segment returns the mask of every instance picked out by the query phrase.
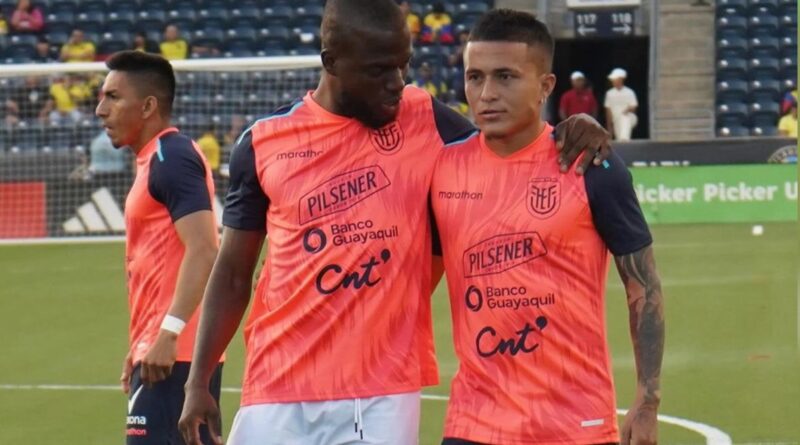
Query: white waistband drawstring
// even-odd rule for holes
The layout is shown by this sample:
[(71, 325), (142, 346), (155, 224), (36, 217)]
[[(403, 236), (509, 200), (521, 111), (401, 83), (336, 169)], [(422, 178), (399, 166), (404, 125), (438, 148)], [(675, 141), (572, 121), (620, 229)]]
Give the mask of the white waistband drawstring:
[(363, 440), (364, 421), (362, 413), (361, 400), (357, 398), (354, 404), (354, 424), (356, 433), (360, 434), (360, 439)]

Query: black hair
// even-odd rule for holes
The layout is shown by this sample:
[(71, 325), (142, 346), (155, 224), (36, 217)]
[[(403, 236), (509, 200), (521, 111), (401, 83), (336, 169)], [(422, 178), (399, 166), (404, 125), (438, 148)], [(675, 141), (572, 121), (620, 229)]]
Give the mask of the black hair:
[(130, 50), (114, 53), (106, 62), (106, 66), (111, 70), (124, 72), (133, 78), (137, 88), (142, 94), (155, 96), (158, 100), (159, 108), (163, 117), (170, 117), (175, 94), (176, 83), (173, 69), (169, 61), (159, 55)]
[(402, 11), (395, 0), (328, 0), (326, 3), (321, 28), (321, 36), (323, 49), (337, 46), (348, 38), (356, 35), (355, 29), (386, 30), (393, 19), (406, 24)]
[(470, 33), (469, 41), (473, 42), (482, 41), (494, 41), (521, 42), (531, 46), (537, 46), (545, 50), (547, 56), (545, 62), (548, 69), (552, 66), (552, 60), (554, 52), (554, 41), (546, 25), (532, 14), (509, 9), (495, 9), (484, 14), (477, 22)]

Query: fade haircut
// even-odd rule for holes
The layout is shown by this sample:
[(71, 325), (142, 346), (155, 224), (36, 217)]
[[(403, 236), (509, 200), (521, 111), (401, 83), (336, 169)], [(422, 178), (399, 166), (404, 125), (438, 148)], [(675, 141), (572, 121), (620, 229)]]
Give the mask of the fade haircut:
[(401, 9), (395, 0), (328, 0), (325, 6), (321, 29), (322, 48), (327, 49), (348, 47), (352, 38), (360, 38), (360, 31), (369, 30), (381, 31), (389, 29), (389, 24), (396, 20), (401, 21), (405, 26), (405, 19)]
[(111, 70), (123, 72), (127, 74), (141, 96), (153, 96), (157, 98), (161, 116), (167, 118), (171, 114), (175, 93), (176, 83), (173, 69), (169, 61), (159, 55), (130, 50), (116, 52), (106, 62), (106, 66)]
[(486, 42), (497, 41), (526, 43), (529, 47), (537, 47), (544, 50), (545, 57), (542, 63), (547, 72), (551, 72), (554, 49), (554, 41), (546, 25), (530, 13), (508, 9), (495, 9), (484, 14), (474, 26), (469, 36), (469, 42)]

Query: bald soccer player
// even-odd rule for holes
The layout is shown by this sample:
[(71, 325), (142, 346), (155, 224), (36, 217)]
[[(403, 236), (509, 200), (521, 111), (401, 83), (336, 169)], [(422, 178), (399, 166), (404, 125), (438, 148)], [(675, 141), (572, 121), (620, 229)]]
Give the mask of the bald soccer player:
[[(443, 445), (568, 444), (655, 444), (657, 436), (656, 417), (661, 395), (660, 376), (664, 342), (663, 296), (654, 260), (651, 235), (638, 204), (630, 173), (621, 159), (614, 154), (600, 167), (588, 170), (584, 176), (560, 174), (555, 161), (559, 154), (551, 135), (554, 129), (540, 118), (542, 106), (556, 83), (552, 69), (553, 41), (545, 25), (528, 13), (497, 9), (484, 15), (472, 30), (465, 52), (466, 95), (481, 132), (446, 147), (436, 164), (431, 189), (432, 206), (441, 241), (451, 303), (455, 349), (460, 363), (452, 384), (444, 434)], [(615, 393), (605, 325), (605, 292), (610, 250), (626, 291), (637, 376), (636, 397), (618, 434)]]
[[(418, 441), (420, 388), (438, 382), (431, 323), (431, 237), (427, 200), (433, 164), (445, 144), (465, 138), (475, 130), (469, 122), (419, 88), (403, 85), (412, 44), (401, 9), (391, 0), (332, 0), (327, 3), (322, 26), (322, 76), (317, 90), (251, 125), (239, 139), (231, 158), (231, 183), (223, 219), (225, 227), (220, 253), (210, 280), (181, 425), (189, 444), (197, 443), (196, 425), (218, 423), (219, 411), (207, 388), (213, 365), (234, 334), (249, 303), (252, 274), (267, 232), (270, 240), (264, 274), (260, 276), (246, 329), (247, 355), (241, 404), (228, 444), (336, 444), (345, 443), (412, 444)], [(575, 118), (565, 132), (589, 137), (566, 144), (594, 150), (607, 143), (607, 134), (594, 123)]]

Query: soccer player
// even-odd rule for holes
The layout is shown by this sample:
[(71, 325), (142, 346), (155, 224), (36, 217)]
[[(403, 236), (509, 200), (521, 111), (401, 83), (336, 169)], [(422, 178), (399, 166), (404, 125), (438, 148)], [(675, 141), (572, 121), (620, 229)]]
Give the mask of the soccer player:
[(555, 162), (558, 152), (551, 137), (553, 129), (540, 116), (542, 105), (556, 83), (552, 73), (553, 41), (545, 25), (527, 13), (497, 9), (483, 16), (472, 31), (465, 53), (466, 95), (481, 133), (446, 147), (436, 164), (431, 189), (432, 208), (440, 236), (451, 303), (455, 349), (461, 363), (453, 380), (446, 421), (443, 444), (598, 444), (619, 442), (615, 397), (606, 338), (604, 299), (609, 249), (613, 254), (626, 290), (637, 372), (637, 395), (622, 428), (622, 443), (649, 444), (656, 443), (656, 418), (660, 397), (659, 381), (664, 341), (663, 299), (648, 228), (639, 207), (630, 175), (621, 159), (614, 154), (600, 167), (588, 170), (584, 176), (560, 175)]
[[(102, 98), (95, 111), (115, 147), (129, 146), (136, 156), (137, 174), (125, 204), (126, 238), (126, 264), (130, 306), (129, 349), (124, 361), (121, 382), (124, 392), (128, 395), (127, 444), (183, 444), (177, 425), (184, 398), (183, 387), (188, 375), (198, 316), (196, 312), (219, 246), (212, 209), (213, 183), (210, 168), (196, 144), (169, 124), (175, 89), (175, 78), (171, 65), (162, 57), (135, 51), (123, 51), (113, 55), (106, 63), (110, 70), (102, 87)], [(209, 390), (215, 398), (219, 398), (221, 365), (215, 363), (212, 367)], [(208, 432), (203, 428), (204, 443), (209, 443)]]
[[(188, 444), (197, 444), (197, 425), (219, 423), (219, 409), (207, 389), (213, 366), (238, 327), (250, 300), (252, 274), (267, 232), (270, 240), (264, 273), (259, 278), (250, 315), (245, 327), (247, 354), (241, 403), (228, 444), (322, 444), (355, 443), (413, 444), (418, 441), (420, 387), (438, 382), (431, 326), (431, 237), (427, 200), (434, 161), (445, 144), (465, 137), (475, 131), (469, 122), (419, 88), (403, 85), (411, 50), (410, 37), (401, 9), (391, 0), (329, 0), (326, 5), (322, 28), (322, 77), (316, 91), (248, 127), (236, 143), (230, 162), (231, 183), (223, 219), (225, 227), (220, 251), (208, 285), (180, 426)], [(566, 144), (592, 149), (607, 143), (607, 133), (594, 123), (577, 120), (565, 131), (590, 138)]]

